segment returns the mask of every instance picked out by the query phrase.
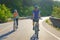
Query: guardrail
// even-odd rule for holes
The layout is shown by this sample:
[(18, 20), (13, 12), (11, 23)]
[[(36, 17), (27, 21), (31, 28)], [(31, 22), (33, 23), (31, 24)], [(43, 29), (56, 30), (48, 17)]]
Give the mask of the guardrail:
[(52, 21), (53, 26), (58, 27), (60, 28), (60, 18), (50, 17), (51, 23)]

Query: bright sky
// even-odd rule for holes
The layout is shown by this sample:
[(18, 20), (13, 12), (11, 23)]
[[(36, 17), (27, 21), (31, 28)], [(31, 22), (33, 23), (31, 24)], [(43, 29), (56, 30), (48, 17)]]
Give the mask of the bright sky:
[(53, 0), (56, 1), (60, 1), (60, 0)]

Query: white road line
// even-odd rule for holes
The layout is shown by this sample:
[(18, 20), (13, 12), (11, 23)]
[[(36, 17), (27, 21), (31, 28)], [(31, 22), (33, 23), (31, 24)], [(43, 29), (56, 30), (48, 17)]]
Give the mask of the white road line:
[(45, 28), (42, 26), (42, 23), (41, 25), (44, 30), (53, 36), (59, 40), (60, 40), (60, 37), (56, 36), (56, 35), (49, 31)]
[(54, 34), (49, 31), (43, 27), (42, 27), (44, 30), (53, 36), (59, 40), (60, 40), (60, 38), (58, 37)]

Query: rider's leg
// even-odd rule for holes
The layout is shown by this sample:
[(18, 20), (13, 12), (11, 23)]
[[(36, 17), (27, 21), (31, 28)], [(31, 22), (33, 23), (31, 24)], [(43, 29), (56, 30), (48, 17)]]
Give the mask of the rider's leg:
[(16, 19), (16, 28), (18, 28), (18, 19)]
[(34, 29), (34, 18), (33, 20), (33, 31)]
[(34, 26), (34, 20), (33, 22), (33, 28)]
[(33, 31), (34, 29), (34, 20), (33, 22)]
[(38, 35), (39, 27), (39, 19), (37, 22), (38, 31), (37, 32), (37, 37), (38, 39)]
[(14, 19), (13, 30), (15, 30), (15, 21), (17, 20)]
[(15, 27), (15, 18), (14, 20), (14, 24), (13, 24)]
[(18, 17), (16, 20), (16, 24), (18, 27)]
[(33, 20), (33, 28), (34, 26), (34, 18)]
[(39, 32), (39, 21), (37, 21), (37, 26)]

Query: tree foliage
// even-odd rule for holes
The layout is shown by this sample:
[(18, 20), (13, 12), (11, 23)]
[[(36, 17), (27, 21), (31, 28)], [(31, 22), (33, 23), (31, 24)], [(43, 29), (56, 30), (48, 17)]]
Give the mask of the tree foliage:
[(12, 15), (10, 9), (8, 8), (3, 4), (1, 5), (0, 3), (0, 22), (4, 22), (8, 21), (8, 17), (9, 19)]
[(58, 18), (60, 18), (60, 7), (53, 7), (52, 16)]
[(60, 7), (60, 1), (54, 1), (54, 6)]
[(41, 14), (44, 16), (51, 15), (52, 8), (53, 2), (52, 0), (0, 0), (2, 1), (1, 4), (5, 4), (7, 7), (11, 8), (12, 12), (15, 8), (16, 9), (18, 10), (20, 16), (31, 16), (32, 14), (32, 8), (33, 10), (32, 6), (36, 4), (40, 7), (39, 9), (41, 10)]

